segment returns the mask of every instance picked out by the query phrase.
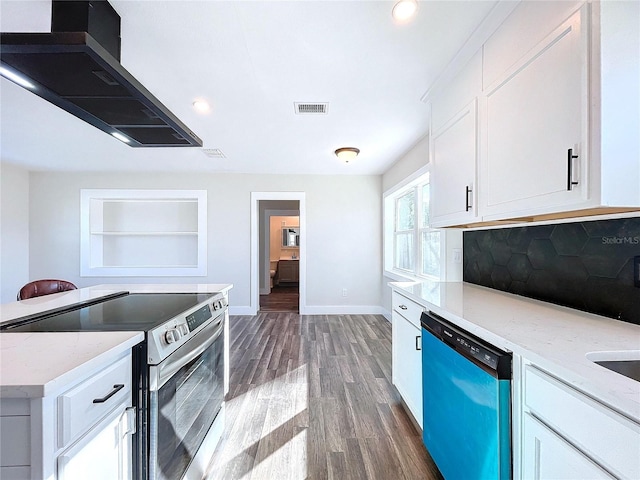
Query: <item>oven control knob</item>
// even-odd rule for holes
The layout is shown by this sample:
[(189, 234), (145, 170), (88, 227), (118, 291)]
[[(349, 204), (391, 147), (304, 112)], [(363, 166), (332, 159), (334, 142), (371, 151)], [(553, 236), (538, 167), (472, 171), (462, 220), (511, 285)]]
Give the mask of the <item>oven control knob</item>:
[(185, 323), (186, 324), (181, 324), (176, 327), (177, 331), (182, 335), (180, 336), (184, 336), (189, 334), (189, 328), (187, 324)]
[(180, 339), (182, 335), (180, 333), (177, 329), (171, 329), (166, 332), (164, 336), (167, 343), (168, 344), (174, 343)]

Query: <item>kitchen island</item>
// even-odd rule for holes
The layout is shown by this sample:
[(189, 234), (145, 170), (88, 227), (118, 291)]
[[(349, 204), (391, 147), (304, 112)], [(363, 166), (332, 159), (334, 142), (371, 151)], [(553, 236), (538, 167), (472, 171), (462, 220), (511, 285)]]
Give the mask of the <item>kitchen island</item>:
[[(0, 468), (1, 478), (80, 478), (88, 467), (103, 474), (103, 478), (129, 478), (131, 473), (132, 437), (136, 430), (136, 410), (132, 404), (132, 392), (136, 392), (137, 385), (132, 380), (132, 349), (140, 350), (138, 343), (145, 340), (145, 332), (135, 322), (121, 331), (1, 332), (0, 337), (0, 411), (2, 450)], [(56, 313), (76, 305), (86, 306), (119, 293), (222, 293), (226, 300), (211, 308), (221, 308), (227, 304), (228, 291), (233, 287), (228, 284), (164, 285), (142, 284), (120, 284), (116, 285), (100, 285), (11, 303), (1, 306), (2, 323), (49, 313)], [(213, 447), (201, 456), (201, 448), (194, 459), (200, 469), (208, 463)], [(220, 390), (228, 384), (228, 362), (225, 362), (224, 380), (221, 366), (219, 378)], [(228, 335), (223, 336), (218, 347), (222, 353), (224, 337), (224, 356), (228, 359)], [(224, 328), (228, 333), (228, 316), (225, 309)], [(217, 430), (221, 431), (224, 415), (220, 415)], [(100, 319), (102, 308), (96, 307)]]
[[(560, 453), (550, 454), (547, 449), (558, 452), (567, 449), (566, 456), (577, 455), (575, 465), (587, 464), (597, 469), (597, 477), (639, 478), (640, 472), (640, 382), (607, 369), (594, 362), (602, 360), (640, 360), (640, 326), (463, 282), (392, 282), (394, 319), (407, 319), (419, 327), (419, 317), (422, 311), (429, 311), (499, 348), (513, 353), (512, 430), (515, 478), (528, 478), (536, 468), (544, 472), (547, 464), (531, 464), (556, 458)], [(408, 400), (407, 405), (421, 403), (422, 398)], [(540, 439), (550, 431), (547, 442)], [(593, 471), (587, 469), (585, 475), (592, 475)], [(551, 475), (556, 471), (546, 471)]]

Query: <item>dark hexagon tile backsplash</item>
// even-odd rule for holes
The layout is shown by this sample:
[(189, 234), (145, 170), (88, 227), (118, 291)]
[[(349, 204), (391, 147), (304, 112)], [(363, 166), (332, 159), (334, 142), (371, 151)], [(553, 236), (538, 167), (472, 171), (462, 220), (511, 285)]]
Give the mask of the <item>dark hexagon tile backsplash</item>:
[(634, 286), (634, 256), (640, 256), (640, 217), (631, 218), (473, 231), (463, 233), (463, 275), (464, 281), (598, 314), (640, 325), (640, 288)]

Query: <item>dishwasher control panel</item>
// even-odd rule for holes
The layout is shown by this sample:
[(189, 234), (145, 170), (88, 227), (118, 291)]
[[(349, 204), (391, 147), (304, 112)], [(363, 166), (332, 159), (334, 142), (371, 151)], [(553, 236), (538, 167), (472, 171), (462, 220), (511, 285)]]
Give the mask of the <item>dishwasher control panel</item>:
[(422, 327), (463, 355), (481, 367), (486, 367), (490, 370), (497, 373), (500, 378), (511, 378), (511, 354), (503, 351), (468, 332), (466, 332), (454, 326), (441, 317), (432, 312), (426, 313), (422, 314), (421, 321)]

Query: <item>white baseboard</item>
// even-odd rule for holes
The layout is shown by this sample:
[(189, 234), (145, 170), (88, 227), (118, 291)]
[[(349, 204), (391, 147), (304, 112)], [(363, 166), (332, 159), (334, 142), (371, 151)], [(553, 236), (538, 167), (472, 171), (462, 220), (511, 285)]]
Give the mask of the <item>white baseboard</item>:
[(271, 293), (271, 289), (269, 288), (260, 288), (260, 295), (269, 295)]
[[(389, 311), (380, 306), (352, 306), (345, 305), (341, 306), (310, 306), (302, 307), (300, 313), (303, 315), (344, 315), (349, 314), (351, 315), (364, 314), (383, 315), (387, 321), (391, 322), (391, 315)], [(249, 306), (229, 306), (229, 314), (236, 316), (253, 316), (258, 314)]]
[(384, 315), (385, 311), (382, 306), (357, 306), (344, 305), (340, 306), (307, 306), (302, 309), (301, 314), (306, 315), (328, 315), (351, 314), (365, 314)]
[(253, 316), (257, 314), (258, 313), (249, 306), (234, 306), (230, 305), (229, 308), (229, 315), (233, 315), (238, 316), (246, 315)]

